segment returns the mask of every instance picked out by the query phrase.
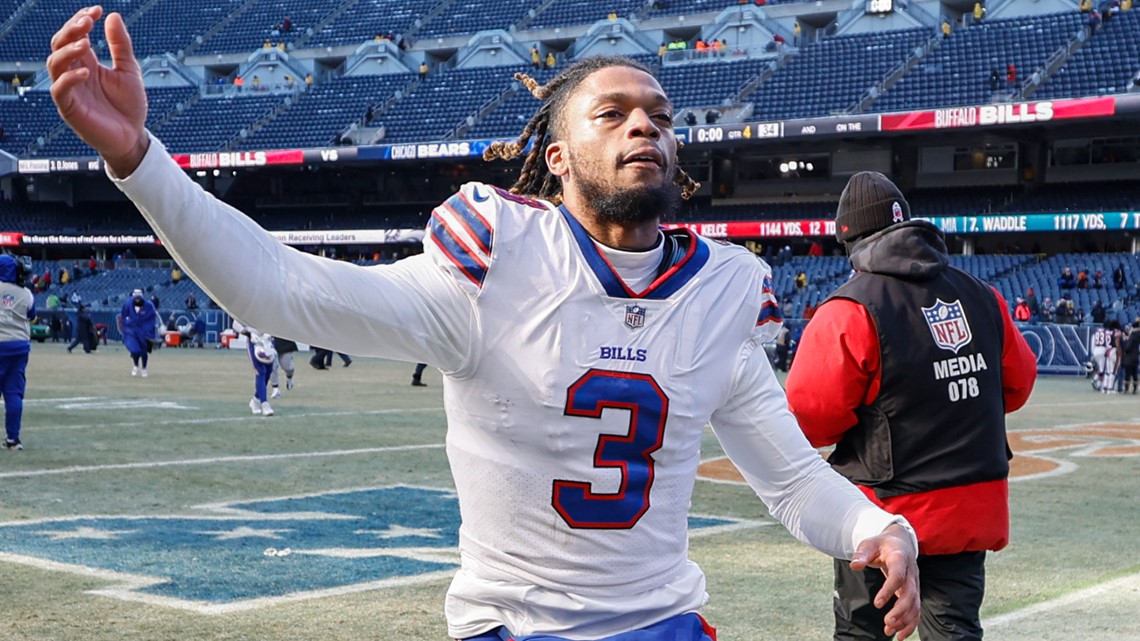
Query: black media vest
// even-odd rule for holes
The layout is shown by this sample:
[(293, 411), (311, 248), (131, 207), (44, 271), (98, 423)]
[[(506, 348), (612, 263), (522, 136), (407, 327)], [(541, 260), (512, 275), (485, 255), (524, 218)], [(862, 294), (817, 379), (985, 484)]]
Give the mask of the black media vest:
[(989, 285), (951, 266), (931, 280), (919, 282), (861, 271), (831, 296), (849, 299), (866, 307), (876, 326), (881, 356), (881, 387), (873, 404), (857, 408), (859, 424), (847, 432), (828, 460), (834, 468), (851, 481), (874, 489), (879, 499), (1007, 478), (1009, 470), (1002, 385), (1003, 314)]

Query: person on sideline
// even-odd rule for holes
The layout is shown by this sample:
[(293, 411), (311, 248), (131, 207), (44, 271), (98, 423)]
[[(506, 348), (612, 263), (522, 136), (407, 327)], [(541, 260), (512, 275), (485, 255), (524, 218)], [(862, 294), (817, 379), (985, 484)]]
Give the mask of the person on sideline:
[[(818, 308), (802, 337), (786, 383), (789, 406), (814, 447), (835, 446), (828, 462), (881, 508), (909, 519), (918, 534), (922, 614), (918, 629), (922, 641), (982, 639), (979, 610), (984, 592), (986, 550), (1002, 550), (1009, 540), (1008, 461), (1005, 415), (1025, 405), (1036, 379), (1036, 357), (1011, 319), (1007, 302), (991, 286), (950, 265), (942, 231), (930, 223), (911, 219), (909, 206), (898, 188), (880, 172), (861, 172), (852, 176), (841, 196), (836, 217), (836, 237), (846, 247), (855, 274)], [(835, 563), (835, 640), (885, 639), (882, 608), (872, 601), (882, 585), (882, 574)]]
[(21, 442), (22, 413), (26, 382), (26, 369), (31, 349), (30, 334), (30, 322), (36, 315), (34, 296), (23, 284), (20, 266), (15, 258), (8, 254), (0, 254), (0, 392), (4, 399), (6, 438), (2, 446), (6, 449), (22, 450), (23, 446)]
[(277, 357), (277, 363), (272, 369), (270, 376), (270, 381), (272, 388), (271, 398), (278, 398), (282, 395), (279, 384), (279, 371), (284, 371), (286, 376), (286, 390), (292, 390), (294, 386), (294, 376), (295, 372), (294, 355), (298, 350), (298, 344), (294, 341), (275, 336), (272, 341)]
[(277, 358), (273, 336), (260, 332), (252, 327), (235, 320), (232, 326), (237, 335), (247, 337), (247, 351), (254, 373), (254, 393), (249, 403), (249, 407), (253, 415), (258, 415), (268, 417), (274, 415), (274, 411), (268, 401), (267, 389)]
[[(809, 545), (861, 568), (874, 565), (886, 573), (880, 603), (896, 598), (883, 632), (906, 638), (918, 624), (916, 544), (906, 519), (881, 511), (826, 465), (798, 430), (762, 345), (779, 323), (768, 268), (745, 249), (707, 241), (687, 230), (663, 232), (658, 223), (698, 187), (678, 167), (672, 105), (651, 73), (628, 58), (595, 57), (570, 65), (544, 87), (521, 73), (517, 76), (543, 104), (516, 141), (491, 145), (484, 157), (514, 158), (530, 146), (517, 183), (509, 190), (469, 182), (433, 212), (422, 253), (389, 265), (365, 267), (297, 252), (281, 244), (249, 218), (200, 189), (145, 129), (146, 95), (123, 19), (112, 12), (104, 27), (114, 68), (99, 65), (87, 37), (103, 11), (98, 6), (78, 11), (54, 36), (48, 66), (58, 111), (79, 136), (100, 152), (116, 185), (132, 199), (181, 266), (231, 313), (268, 332), (349, 352), (430, 364), (445, 375), (448, 453), (459, 499), (461, 564), (444, 602), (450, 638), (482, 640), (541, 634), (563, 639), (644, 638), (652, 632), (674, 641), (710, 641), (716, 634), (699, 614), (706, 602), (704, 574), (688, 557), (687, 519), (705, 425), (711, 423), (725, 450), (776, 518)], [(627, 421), (624, 434), (612, 434), (613, 421)], [(312, 305), (313, 290), (329, 304)]]
[(142, 289), (134, 289), (131, 296), (122, 306), (120, 319), (124, 346), (131, 356), (133, 365), (131, 376), (148, 377), (147, 369), (151, 343), (156, 334), (157, 312), (154, 304), (144, 298)]

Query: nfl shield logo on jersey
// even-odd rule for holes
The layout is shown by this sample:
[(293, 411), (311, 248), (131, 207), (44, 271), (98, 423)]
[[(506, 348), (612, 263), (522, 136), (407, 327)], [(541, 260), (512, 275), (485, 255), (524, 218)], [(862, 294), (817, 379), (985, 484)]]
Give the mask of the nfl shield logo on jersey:
[(626, 306), (625, 325), (631, 329), (639, 329), (643, 327), (645, 323), (646, 309), (642, 306), (634, 304)]
[[(9, 293), (5, 293), (0, 299), (0, 306), (10, 309), (15, 307), (16, 300), (15, 296)], [(628, 316), (628, 307), (627, 310), (627, 324), (629, 323)]]
[(957, 353), (960, 348), (971, 341), (972, 335), (960, 301), (948, 303), (937, 298), (934, 306), (921, 308), (936, 344), (940, 348)]

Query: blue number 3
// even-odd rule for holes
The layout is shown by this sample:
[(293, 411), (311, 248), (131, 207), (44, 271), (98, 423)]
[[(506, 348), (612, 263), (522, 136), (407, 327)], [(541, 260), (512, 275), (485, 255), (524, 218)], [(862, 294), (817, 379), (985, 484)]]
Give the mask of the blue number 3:
[(654, 461), (652, 454), (662, 446), (669, 400), (650, 375), (590, 369), (568, 389), (565, 415), (599, 419), (606, 408), (627, 410), (629, 414), (629, 431), (626, 435), (601, 434), (594, 455), (594, 466), (598, 468), (615, 468), (621, 471), (621, 484), (615, 493), (594, 493), (590, 482), (563, 480), (553, 481), (552, 505), (571, 528), (610, 529), (628, 529), (634, 526), (648, 509), (650, 490), (654, 480)]

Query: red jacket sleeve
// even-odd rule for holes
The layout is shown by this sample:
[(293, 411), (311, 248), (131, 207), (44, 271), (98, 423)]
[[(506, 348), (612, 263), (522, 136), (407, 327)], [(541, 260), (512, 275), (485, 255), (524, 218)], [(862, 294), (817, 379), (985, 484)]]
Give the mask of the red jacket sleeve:
[(804, 331), (786, 382), (786, 389), (789, 406), (811, 444), (817, 448), (837, 443), (848, 430), (857, 424), (855, 409), (873, 401), (877, 396), (880, 384), (880, 355), (876, 326), (863, 305), (846, 299), (833, 299), (820, 306)]
[(1008, 313), (1008, 303), (995, 288), (994, 293), (1002, 311), (1003, 321), (1002, 384), (1006, 413), (1011, 413), (1019, 409), (1027, 402), (1035, 382), (1037, 374), (1036, 362), (1037, 358)]

